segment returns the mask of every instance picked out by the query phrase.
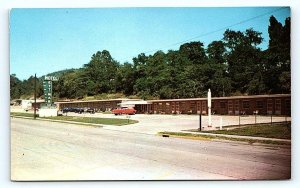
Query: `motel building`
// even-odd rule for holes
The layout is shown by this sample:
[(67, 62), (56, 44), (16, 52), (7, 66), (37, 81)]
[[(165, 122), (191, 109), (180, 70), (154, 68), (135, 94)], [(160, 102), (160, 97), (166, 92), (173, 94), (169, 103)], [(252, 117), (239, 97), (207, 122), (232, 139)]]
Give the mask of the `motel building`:
[[(188, 98), (184, 99), (172, 99), (154, 100), (126, 99), (95, 100), (83, 101), (55, 102), (59, 110), (68, 107), (91, 108), (95, 109), (97, 111), (110, 111), (113, 109), (120, 107), (124, 107), (135, 108), (139, 114), (201, 114), (205, 115), (208, 113), (207, 98)], [(263, 115), (284, 115), (291, 116), (291, 94), (275, 94), (273, 95), (262, 95), (242, 96), (220, 97), (212, 97), (212, 109), (211, 107), (212, 114), (229, 115), (250, 115), (254, 114)]]

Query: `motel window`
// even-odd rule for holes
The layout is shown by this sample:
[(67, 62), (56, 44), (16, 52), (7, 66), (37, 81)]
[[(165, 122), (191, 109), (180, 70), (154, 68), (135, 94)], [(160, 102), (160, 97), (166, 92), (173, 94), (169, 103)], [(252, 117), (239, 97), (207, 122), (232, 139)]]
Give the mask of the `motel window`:
[(171, 103), (166, 103), (167, 106), (171, 105), (169, 104)]
[(256, 107), (259, 108), (263, 108), (263, 101), (257, 101), (256, 103)]
[(162, 103), (159, 103), (159, 105), (162, 105)]
[(248, 101), (243, 101), (243, 107), (244, 109), (248, 109), (250, 106), (250, 102)]

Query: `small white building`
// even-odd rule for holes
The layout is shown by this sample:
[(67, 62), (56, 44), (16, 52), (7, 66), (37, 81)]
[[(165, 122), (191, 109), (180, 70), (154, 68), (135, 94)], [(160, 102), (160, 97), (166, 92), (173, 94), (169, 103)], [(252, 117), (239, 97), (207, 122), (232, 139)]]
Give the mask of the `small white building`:
[[(21, 107), (22, 109), (28, 111), (26, 110), (30, 110), (34, 108), (33, 104), (35, 104), (35, 101), (31, 99), (29, 100), (21, 100)], [(45, 101), (43, 100), (36, 100), (37, 103), (42, 103)]]
[(21, 102), (21, 106), (23, 110), (28, 110), (32, 109), (32, 103), (34, 103), (34, 101), (32, 100), (22, 100)]

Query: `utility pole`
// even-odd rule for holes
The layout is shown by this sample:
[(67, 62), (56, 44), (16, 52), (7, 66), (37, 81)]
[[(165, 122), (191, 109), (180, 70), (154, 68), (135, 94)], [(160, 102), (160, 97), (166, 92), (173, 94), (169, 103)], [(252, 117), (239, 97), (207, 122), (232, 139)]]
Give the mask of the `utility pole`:
[(36, 119), (36, 110), (37, 106), (36, 101), (36, 75), (35, 73), (34, 87), (34, 105), (35, 103), (34, 108), (34, 119)]

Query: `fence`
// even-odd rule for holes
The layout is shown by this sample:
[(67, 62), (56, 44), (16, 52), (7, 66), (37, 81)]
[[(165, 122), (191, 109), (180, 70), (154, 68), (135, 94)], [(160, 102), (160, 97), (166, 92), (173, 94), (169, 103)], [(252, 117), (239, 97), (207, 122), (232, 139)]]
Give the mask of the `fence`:
[[(291, 122), (291, 117), (287, 116), (283, 116), (265, 115), (248, 115), (232, 116), (228, 116), (212, 115), (212, 126), (215, 128), (235, 126), (251, 125), (260, 124), (272, 124), (283, 123), (287, 124)], [(207, 127), (208, 125), (208, 116), (202, 116), (201, 121), (202, 127)]]

